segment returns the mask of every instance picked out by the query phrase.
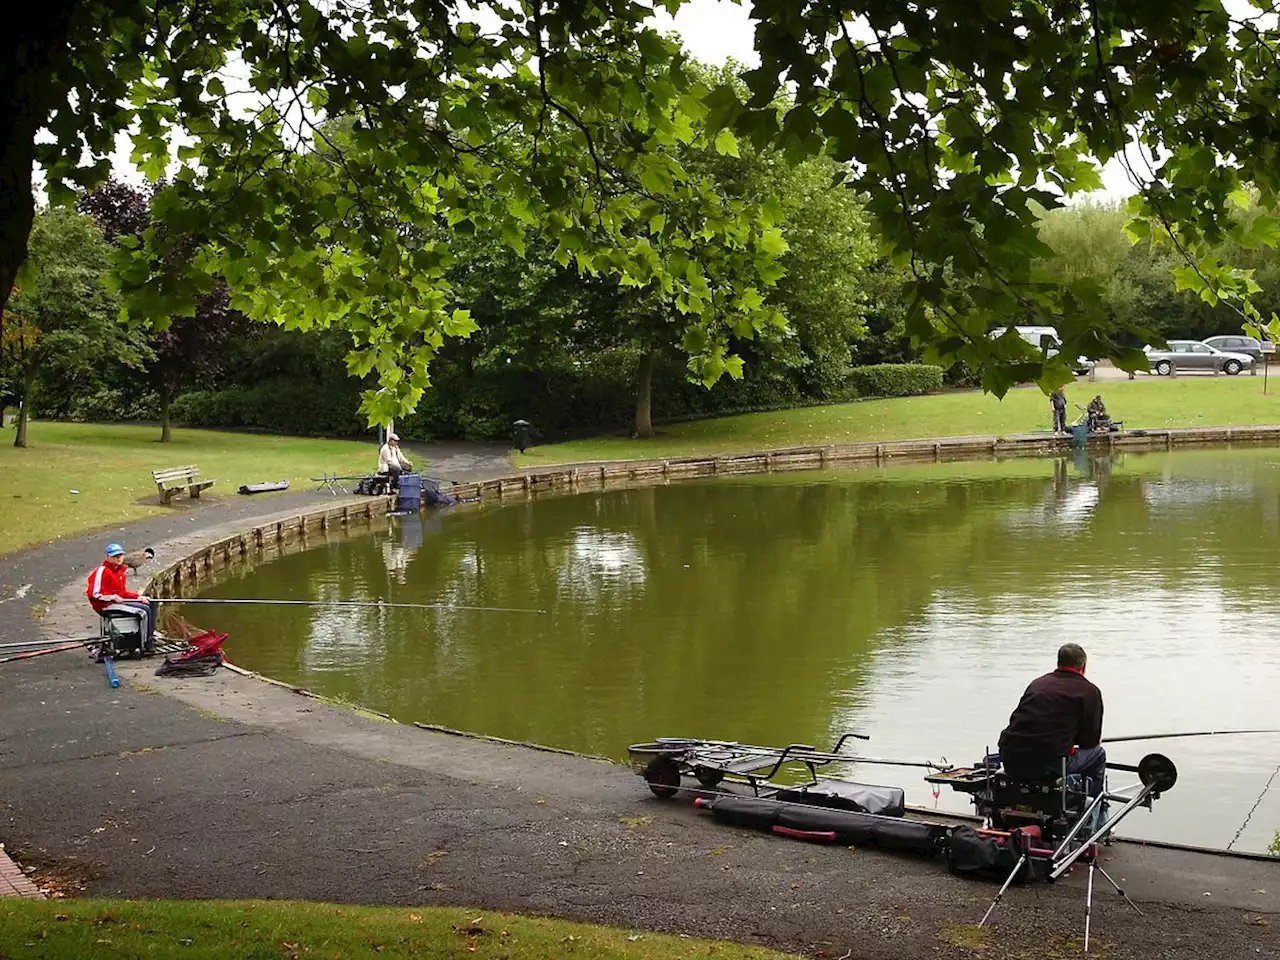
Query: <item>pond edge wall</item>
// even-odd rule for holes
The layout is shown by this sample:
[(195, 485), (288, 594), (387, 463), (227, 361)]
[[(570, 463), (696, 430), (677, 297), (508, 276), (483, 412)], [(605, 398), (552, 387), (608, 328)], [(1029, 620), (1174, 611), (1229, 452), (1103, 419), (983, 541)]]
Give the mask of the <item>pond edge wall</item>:
[[(447, 492), (459, 498), (520, 496), (547, 490), (599, 490), (613, 482), (665, 482), (671, 480), (828, 468), (853, 465), (878, 466), (896, 464), (998, 459), (1005, 457), (1046, 457), (1071, 453), (1073, 449), (1071, 435), (1040, 434), (923, 439), (800, 447), (703, 457), (612, 461), (551, 467), (488, 480), (456, 483)], [(1233, 443), (1280, 445), (1280, 425), (1188, 428), (1128, 431), (1092, 435), (1087, 446), (1091, 453), (1155, 451), (1195, 445), (1229, 445)]]

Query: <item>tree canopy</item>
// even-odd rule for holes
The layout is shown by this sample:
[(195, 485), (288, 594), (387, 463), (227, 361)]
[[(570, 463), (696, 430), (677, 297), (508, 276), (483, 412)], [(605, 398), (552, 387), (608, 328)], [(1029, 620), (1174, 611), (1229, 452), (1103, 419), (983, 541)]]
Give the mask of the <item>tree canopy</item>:
[(20, 406), (14, 446), (25, 447), (30, 394), (37, 377), (57, 369), (64, 382), (79, 371), (117, 360), (135, 368), (141, 364), (143, 348), (118, 321), (119, 303), (105, 283), (109, 252), (103, 234), (90, 218), (67, 209), (51, 209), (36, 217), (30, 240), (31, 254), (19, 275), (19, 282), (0, 323), (0, 370), (14, 385)]
[[(439, 225), (489, 235), (519, 251), (534, 236), (581, 270), (662, 292), (682, 318), (692, 374), (708, 383), (737, 368), (730, 339), (775, 328), (780, 318), (764, 299), (784, 249), (767, 209), (725, 200), (681, 162), (680, 146), (702, 141), (731, 156), (741, 140), (783, 149), (793, 161), (824, 153), (845, 166), (846, 183), (864, 195), (884, 244), (912, 274), (906, 330), (945, 360), (981, 368), (985, 387), (1000, 393), (1016, 380), (1064, 381), (1066, 357), (1082, 354), (1140, 363), (1092, 280), (1067, 281), (1044, 272), (1039, 213), (1099, 184), (1098, 165), (1117, 157), (1135, 180), (1130, 236), (1172, 249), (1178, 286), (1235, 306), (1250, 324), (1262, 323), (1249, 270), (1220, 259), (1220, 250), (1276, 244), (1280, 223), (1272, 214), (1237, 217), (1254, 192), (1269, 211), (1280, 179), (1275, 20), (1262, 0), (1246, 15), (1232, 15), (1220, 0), (1095, 0), (1081, 5), (1032, 0), (756, 0), (752, 8), (760, 66), (745, 75), (749, 97), (728, 83), (707, 87), (650, 19), (655, 4), (625, 0), (480, 0), (476, 2), (233, 0), (212, 4), (183, 0), (51, 0), (42, 18), (24, 18), (0, 38), (0, 125), (8, 136), (0, 164), (0, 296), (5, 296), (23, 258), (32, 215), (30, 164), (38, 159), (52, 196), (102, 180), (115, 134), (128, 128), (142, 170), (156, 178), (176, 159), (171, 186), (155, 199), (155, 220), (122, 276), (132, 315), (157, 322), (190, 309), (221, 275), (248, 316), (298, 327), (340, 328), (353, 338), (352, 373), (378, 375), (364, 412), (379, 421), (413, 405), (428, 382), (427, 365), (446, 338), (468, 335), (474, 320), (453, 304), (446, 276), (450, 244), (432, 231)], [(1065, 345), (1056, 360), (988, 330), (1027, 313), (1057, 325)], [(326, 142), (323, 121), (350, 121), (346, 143)], [(175, 244), (196, 244), (201, 253), (177, 270), (170, 255)], [(657, 0), (672, 13), (682, 0)]]

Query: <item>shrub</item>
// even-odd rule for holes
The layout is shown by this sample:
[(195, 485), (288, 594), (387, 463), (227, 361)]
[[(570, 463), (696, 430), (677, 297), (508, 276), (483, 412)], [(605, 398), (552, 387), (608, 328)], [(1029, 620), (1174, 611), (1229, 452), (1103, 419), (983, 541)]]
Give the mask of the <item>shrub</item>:
[(252, 387), (233, 387), (216, 391), (201, 390), (184, 393), (175, 399), (171, 408), (171, 420), (190, 426), (258, 429), (276, 433), (295, 435), (355, 436), (368, 431), (358, 411), (358, 384), (337, 388), (292, 381), (275, 381)]
[(848, 382), (858, 396), (863, 398), (908, 396), (923, 394), (940, 389), (943, 382), (943, 371), (939, 367), (921, 364), (879, 364), (851, 369)]
[(1280, 857), (1280, 830), (1276, 831), (1276, 832), (1272, 842), (1268, 849), (1270, 853), (1274, 856)]

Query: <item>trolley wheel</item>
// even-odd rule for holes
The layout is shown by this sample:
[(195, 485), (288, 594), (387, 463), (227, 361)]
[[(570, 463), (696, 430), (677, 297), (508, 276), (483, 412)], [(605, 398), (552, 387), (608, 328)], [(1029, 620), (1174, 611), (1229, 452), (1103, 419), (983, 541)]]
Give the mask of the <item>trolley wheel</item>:
[(681, 781), (680, 767), (678, 762), (671, 757), (659, 757), (654, 759), (645, 770), (644, 778), (653, 794), (662, 799), (668, 799), (672, 797), (678, 792)]
[(1171, 790), (1177, 781), (1177, 769), (1173, 762), (1165, 756), (1154, 752), (1143, 757), (1138, 764), (1138, 773), (1140, 781), (1144, 784), (1154, 786), (1159, 794)]
[(714, 789), (721, 783), (724, 778), (724, 772), (713, 768), (703, 767), (696, 767), (695, 772), (696, 779), (704, 787), (710, 789)]

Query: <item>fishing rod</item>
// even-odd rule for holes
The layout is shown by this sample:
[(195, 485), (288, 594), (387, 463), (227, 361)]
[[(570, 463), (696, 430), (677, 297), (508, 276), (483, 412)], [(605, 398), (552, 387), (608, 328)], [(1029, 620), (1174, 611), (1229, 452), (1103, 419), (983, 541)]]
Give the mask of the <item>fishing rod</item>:
[(47, 648), (27, 651), (6, 657), (0, 659), (0, 664), (14, 662), (60, 652), (83, 648), (87, 642), (76, 641)]
[(365, 608), (430, 609), (494, 612), (546, 614), (546, 610), (539, 609), (486, 606), (475, 606), (448, 604), (392, 603), (380, 601), (326, 600), (252, 599), (189, 598), (150, 598), (152, 602), (178, 604), (235, 604), (266, 605), (334, 606)]
[(98, 642), (106, 638), (100, 636), (77, 640), (70, 638), (49, 638), (0, 644), (0, 651), (14, 649), (37, 647), (45, 647), (54, 643), (76, 643), (84, 645)]
[(1102, 738), (1101, 743), (1110, 743), (1151, 740), (1229, 735), (1275, 734), (1280, 733), (1280, 729), (1245, 729), (1241, 730), (1206, 731), (1196, 732), (1175, 732)]

